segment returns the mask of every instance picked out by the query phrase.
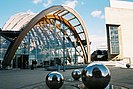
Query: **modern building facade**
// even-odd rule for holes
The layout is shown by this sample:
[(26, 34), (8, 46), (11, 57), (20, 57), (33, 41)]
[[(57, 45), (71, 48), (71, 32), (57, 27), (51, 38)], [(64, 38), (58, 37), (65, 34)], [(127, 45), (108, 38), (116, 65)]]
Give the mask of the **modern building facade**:
[(110, 7), (106, 7), (105, 10), (105, 18), (106, 22), (107, 36), (108, 47), (109, 53), (108, 51), (109, 59), (111, 60), (113, 59), (116, 60), (128, 58), (126, 59), (132, 59), (133, 61), (133, 40), (132, 42), (133, 36), (133, 2), (121, 1), (114, 0), (110, 0)]
[(13, 16), (7, 21), (3, 27), (0, 32), (0, 51), (1, 53), (0, 57), (2, 62), (2, 67), (5, 68), (10, 65), (21, 68), (27, 68), (29, 64), (30, 64), (32, 60), (36, 60), (38, 64), (46, 64), (53, 65), (60, 61), (62, 65), (63, 62), (63, 64), (67, 62), (72, 63), (76, 63), (79, 61), (81, 61), (85, 63), (89, 63), (90, 61), (90, 46), (89, 42), (88, 33), (84, 23), (79, 14), (71, 8), (70, 8), (66, 6), (53, 6), (44, 10), (38, 14), (36, 14), (29, 12), (23, 13), (19, 13)]

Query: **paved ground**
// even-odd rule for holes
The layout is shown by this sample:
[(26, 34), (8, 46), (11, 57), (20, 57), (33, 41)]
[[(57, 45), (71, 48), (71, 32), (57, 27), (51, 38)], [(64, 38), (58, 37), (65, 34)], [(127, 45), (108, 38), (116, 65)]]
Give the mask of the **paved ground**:
[[(51, 71), (45, 71), (45, 69), (41, 68), (33, 70), (27, 69), (29, 70), (12, 69), (14, 70), (0, 70), (0, 89), (42, 89), (43, 87), (43, 89), (47, 89), (47, 87), (44, 88), (44, 87), (45, 83), (45, 79), (46, 75)], [(109, 67), (109, 68), (111, 72), (111, 82), (109, 83), (116, 85), (120, 85), (126, 87), (130, 88), (128, 89), (133, 89), (133, 69), (118, 68), (114, 67)], [(62, 72), (62, 70), (60, 71), (65, 77), (66, 78), (71, 78), (71, 72), (74, 70), (70, 69), (72, 70), (66, 70), (66, 72)], [(64, 87), (65, 86), (67, 87), (65, 88), (61, 88), (64, 89), (78, 89), (74, 87), (72, 88), (68, 87), (72, 85), (72, 83), (71, 82), (65, 81)], [(74, 84), (79, 83), (83, 83), (80, 81), (76, 81), (74, 82), (73, 83), (73, 84), (76, 83)], [(82, 70), (81, 68), (80, 70)], [(124, 89), (123, 87), (122, 89)]]
[(130, 89), (133, 89), (133, 69), (121, 68), (116, 68), (112, 67), (114, 68), (110, 68), (111, 74), (111, 84), (119, 85), (127, 87)]

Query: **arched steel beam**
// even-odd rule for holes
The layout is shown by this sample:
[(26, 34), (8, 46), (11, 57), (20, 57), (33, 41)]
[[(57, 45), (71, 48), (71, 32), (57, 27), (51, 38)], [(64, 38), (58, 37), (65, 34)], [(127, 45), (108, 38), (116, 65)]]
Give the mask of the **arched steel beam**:
[[(77, 32), (76, 32), (76, 29), (69, 23), (70, 22), (60, 16), (58, 16), (54, 14), (51, 14), (46, 16), (44, 16), (44, 18), (41, 19), (41, 21), (44, 21), (45, 24), (52, 24), (53, 25), (55, 24), (50, 21), (50, 19), (54, 19), (59, 21), (61, 21), (66, 24), (69, 28), (72, 29), (72, 31), (75, 35), (74, 34), (75, 38), (78, 38), (80, 46), (83, 52), (83, 55), (86, 63), (88, 63), (88, 57), (87, 57), (87, 53), (84, 47), (83, 48), (82, 42)], [(61, 30), (60, 26), (58, 24), (56, 24), (56, 27)], [(67, 37), (70, 42), (72, 42), (71, 39), (69, 37)], [(66, 35), (69, 36), (66, 34), (66, 32), (63, 32), (63, 34), (65, 34)], [(73, 45), (74, 46), (74, 44)], [(80, 24), (81, 25), (81, 24)], [(77, 50), (77, 49), (76, 49)], [(77, 52), (78, 52), (78, 51)], [(85, 55), (86, 54), (86, 55)]]
[[(88, 52), (89, 50), (89, 43), (87, 30), (82, 20), (78, 14), (72, 9), (68, 7), (64, 6), (53, 6), (49, 8), (44, 10), (37, 15), (32, 19), (31, 20), (23, 29), (22, 27), (22, 31), (15, 41), (13, 45), (11, 46), (10, 50), (6, 50), (8, 51), (4, 58), (3, 62), (2, 63), (2, 67), (5, 68), (9, 65), (10, 65), (11, 61), (12, 60), (17, 49), (21, 43), (21, 42), (29, 31), (39, 22), (42, 17), (43, 19), (43, 17), (48, 15), (50, 13), (54, 11), (61, 10), (66, 10), (70, 12), (76, 16), (79, 20), (84, 30), (86, 39), (88, 46)], [(85, 62), (88, 63), (88, 59), (86, 59)], [(90, 57), (85, 57), (88, 58)]]
[[(72, 25), (65, 19), (60, 16), (56, 16), (59, 17), (58, 19), (53, 17), (55, 17), (55, 15), (47, 15), (47, 17), (45, 17), (45, 20), (48, 20), (47, 22), (48, 24), (54, 24), (54, 23), (50, 22), (48, 19), (55, 19), (55, 20), (59, 20), (60, 21), (60, 19), (59, 18), (63, 19), (63, 21), (61, 20), (64, 24), (66, 24), (70, 29), (72, 29), (72, 31), (73, 33), (76, 33), (77, 38), (78, 37), (78, 39), (80, 39), (79, 36), (77, 36), (78, 34), (76, 32), (73, 32), (74, 31), (76, 30), (74, 28), (72, 28)], [(63, 34), (65, 34), (67, 37), (66, 38), (73, 44), (73, 46), (76, 46), (72, 43), (72, 41), (66, 32), (66, 31), (62, 31), (63, 29), (59, 26), (59, 24), (55, 24), (55, 27), (62, 31)], [(84, 56), (85, 59), (88, 59), (85, 57), (85, 55), (83, 55), (83, 56), (77, 51), (77, 48), (76, 51), (78, 52), (80, 56), (82, 56), (83, 57)], [(80, 47), (81, 47), (82, 51), (85, 51), (85, 49), (82, 48), (82, 44), (80, 44)], [(69, 23), (69, 27), (67, 23)], [(67, 23), (64, 23), (67, 22)], [(51, 17), (52, 16), (52, 18)], [(65, 22), (64, 21), (65, 21)]]
[[(65, 30), (63, 33), (61, 26), (60, 28), (59, 24), (56, 24), (50, 21), (50, 19), (52, 19), (54, 18), (46, 18), (50, 16), (47, 16), (47, 17), (41, 19), (41, 21), (44, 21), (43, 25), (44, 23), (47, 24), (51, 24), (57, 28), (62, 31), (62, 33), (66, 35), (68, 40), (72, 43), (72, 41), (68, 35), (67, 34)], [(76, 50), (79, 54), (79, 55), (83, 57), (84, 56), (80, 54), (77, 50), (76, 48)], [(46, 25), (47, 29), (48, 29), (52, 31), (52, 29), (49, 29)], [(54, 17), (55, 20), (59, 20), (60, 19), (55, 19)], [(38, 27), (40, 26), (38, 25), (37, 25)], [(64, 20), (66, 21), (65, 18)], [(65, 24), (64, 22), (63, 24)], [(62, 20), (62, 22), (63, 22), (63, 21)], [(66, 25), (67, 25), (67, 24), (66, 23)], [(52, 34), (53, 36), (53, 33)], [(74, 44), (73, 45), (74, 47)]]
[(71, 29), (74, 34), (75, 37), (79, 43), (81, 48), (82, 49), (84, 58), (86, 63), (87, 63), (88, 59), (84, 48), (82, 44), (81, 40), (77, 32), (76, 32), (74, 27), (65, 19), (60, 16), (51, 15), (47, 15), (46, 18), (49, 19), (55, 19), (61, 21), (65, 24)]
[[(65, 30), (63, 33), (62, 29), (63, 30), (59, 25), (60, 24), (54, 24), (54, 23), (49, 21), (49, 19), (53, 19), (53, 18), (56, 20), (60, 21), (58, 17), (58, 19), (54, 18), (55, 16), (56, 15), (47, 15), (47, 17), (42, 18), (41, 21), (45, 22), (42, 24), (46, 23), (44, 24), (50, 24), (55, 25), (55, 27), (62, 31), (62, 33), (66, 35), (68, 40), (72, 43), (74, 47), (74, 44), (72, 42), (72, 41), (66, 32)], [(68, 21), (60, 16), (56, 16), (61, 18), (64, 20), (62, 21), (63, 23), (66, 24), (63, 22), (64, 21), (70, 24), (71, 23), (67, 22)], [(80, 56), (84, 57), (84, 55), (81, 55), (77, 50), (76, 48), (77, 53), (78, 52)], [(47, 29), (51, 30), (53, 29), (49, 29), (46, 25)], [(73, 27), (73, 31), (75, 30)], [(68, 26), (72, 27), (71, 25)], [(81, 44), (80, 47), (82, 47)], [(52, 18), (50, 17), (53, 16)], [(67, 23), (66, 25), (68, 25)], [(39, 26), (38, 24), (37, 26)], [(40, 22), (39, 21), (39, 23), (40, 23)], [(70, 29), (71, 29), (71, 28), (70, 27)], [(76, 32), (76, 34), (77, 34), (77, 33)], [(79, 37), (79, 39), (80, 39), (80, 38)], [(83, 50), (83, 49), (82, 48), (82, 50)], [(85, 50), (85, 49), (84, 48), (84, 50)]]

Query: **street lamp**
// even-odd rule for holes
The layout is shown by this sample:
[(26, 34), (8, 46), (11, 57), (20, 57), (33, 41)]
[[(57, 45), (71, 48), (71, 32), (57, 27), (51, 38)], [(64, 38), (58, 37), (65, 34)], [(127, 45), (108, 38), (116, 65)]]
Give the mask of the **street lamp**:
[(75, 53), (75, 59), (74, 64), (76, 64), (77, 63), (76, 58), (76, 50), (77, 42), (76, 37), (74, 41)]
[(62, 43), (63, 47), (63, 72), (65, 72), (65, 38), (63, 34), (63, 45)]
[(27, 45), (24, 41), (23, 46), (23, 53), (25, 56), (26, 52), (26, 47), (27, 49), (26, 45)]

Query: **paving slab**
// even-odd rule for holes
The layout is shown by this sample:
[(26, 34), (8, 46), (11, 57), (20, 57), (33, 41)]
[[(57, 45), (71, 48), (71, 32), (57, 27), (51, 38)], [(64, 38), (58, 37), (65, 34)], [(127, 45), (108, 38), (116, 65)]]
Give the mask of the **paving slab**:
[[(43, 68), (38, 68), (34, 70), (27, 69), (25, 70), (16, 69), (6, 70), (0, 70), (0, 89), (48, 89), (48, 88), (45, 83), (45, 78), (48, 73), (52, 71), (47, 71)], [(107, 67), (110, 69), (111, 75), (111, 79), (110, 84), (116, 85), (117, 86), (128, 87), (126, 88), (119, 88), (121, 89), (125, 89), (130, 88), (128, 89), (133, 89), (133, 69), (113, 67), (112, 66), (110, 67), (111, 66)], [(80, 89), (75, 87), (76, 84), (82, 84), (82, 81), (78, 81), (70, 82), (65, 80), (64, 84), (61, 89)], [(64, 76), (66, 78), (72, 79), (71, 74), (74, 69), (70, 69), (63, 72), (62, 70), (60, 71)], [(82, 71), (82, 67), (81, 69), (78, 69)]]

